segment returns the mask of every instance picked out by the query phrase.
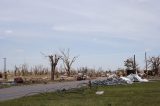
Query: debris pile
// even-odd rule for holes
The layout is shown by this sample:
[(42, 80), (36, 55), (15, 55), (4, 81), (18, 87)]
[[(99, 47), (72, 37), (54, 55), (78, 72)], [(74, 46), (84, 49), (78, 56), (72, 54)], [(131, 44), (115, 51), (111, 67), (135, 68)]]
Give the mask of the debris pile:
[(111, 85), (119, 85), (132, 84), (130, 83), (129, 83), (125, 80), (121, 78), (107, 78), (109, 79), (101, 80), (96, 80), (92, 82), (93, 87), (94, 86), (98, 86)]
[(94, 86), (98, 86), (113, 85), (121, 85), (132, 84), (134, 82), (148, 82), (148, 80), (147, 79), (143, 79), (139, 76), (136, 74), (130, 74), (129, 76), (125, 77), (114, 77), (116, 76), (112, 77), (108, 77), (107, 79), (99, 80), (92, 81), (92, 85)]

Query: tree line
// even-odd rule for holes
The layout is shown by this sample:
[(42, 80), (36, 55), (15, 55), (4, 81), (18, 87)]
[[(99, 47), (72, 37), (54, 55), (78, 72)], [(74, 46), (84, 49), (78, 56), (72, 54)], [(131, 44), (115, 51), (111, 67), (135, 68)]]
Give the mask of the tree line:
[[(154, 75), (159, 75), (160, 73), (160, 56), (154, 56), (150, 57), (144, 61), (146, 62), (146, 67), (144, 68), (147, 68), (143, 71), (145, 71), (147, 75), (151, 72), (153, 76)], [(124, 65), (126, 68), (126, 70), (133, 70), (138, 71), (139, 70), (139, 66), (136, 61), (135, 63), (133, 58), (128, 58), (125, 62), (124, 60)]]
[[(65, 71), (70, 78), (71, 74), (72, 68), (73, 63), (75, 62), (78, 57), (79, 56), (71, 56), (70, 51), (70, 49), (63, 49), (65, 50), (60, 50), (59, 53), (55, 53), (47, 55), (46, 56), (43, 52), (42, 54), (49, 60), (50, 65), (50, 69), (46, 68), (45, 68), (42, 66), (35, 66), (30, 69), (30, 72), (27, 65), (28, 64), (24, 64), (18, 67), (16, 65), (15, 68), (14, 75), (17, 76), (35, 75), (46, 75), (50, 74), (51, 78), (51, 80), (55, 80), (55, 75), (56, 77), (58, 73), (57, 70), (57, 66), (61, 60), (63, 62), (63, 66)], [(145, 58), (146, 65), (146, 69), (144, 70), (147, 75), (150, 74), (151, 71), (152, 75), (159, 75), (160, 73), (160, 56), (153, 56), (146, 59)], [(125, 70), (119, 69), (117, 69), (123, 71), (123, 72), (128, 70), (132, 70), (136, 72), (140, 71), (139, 69), (139, 65), (135, 60), (135, 58), (129, 58), (124, 61), (124, 65), (126, 68)], [(83, 67), (79, 69), (77, 69), (78, 72), (87, 73), (88, 71), (89, 75), (88, 73), (89, 76), (94, 76), (93, 74), (97, 75), (95, 76), (100, 76), (102, 74), (102, 70), (104, 75), (105, 74), (104, 72), (108, 73), (108, 72), (101, 69), (95, 71), (95, 69), (90, 69), (87, 67)], [(63, 73), (64, 75), (64, 72), (61, 72), (61, 74)], [(112, 72), (110, 71), (109, 71), (110, 74)], [(72, 73), (76, 73), (77, 72), (72, 72)]]

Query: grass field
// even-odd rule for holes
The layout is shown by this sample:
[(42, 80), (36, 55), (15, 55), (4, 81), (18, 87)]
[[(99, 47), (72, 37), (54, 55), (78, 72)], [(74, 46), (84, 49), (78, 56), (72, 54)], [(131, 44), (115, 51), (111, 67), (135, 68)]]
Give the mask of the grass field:
[[(18, 99), (1, 102), (0, 101), (0, 106), (160, 106), (160, 81), (156, 82), (142, 83), (137, 83), (130, 85), (126, 85), (108, 86), (95, 88), (95, 87), (91, 89), (87, 88), (75, 90), (65, 91), (61, 92), (49, 93), (41, 94), (33, 96), (25, 97)], [(105, 93), (102, 95), (97, 95), (94, 93), (98, 90), (103, 90)]]

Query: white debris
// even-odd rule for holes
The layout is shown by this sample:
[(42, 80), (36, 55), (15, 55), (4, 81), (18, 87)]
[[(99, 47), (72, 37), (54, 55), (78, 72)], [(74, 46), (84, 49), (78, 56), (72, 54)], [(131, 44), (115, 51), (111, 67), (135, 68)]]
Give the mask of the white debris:
[(146, 79), (142, 79), (141, 82), (148, 82), (150, 81)]
[(82, 76), (83, 74), (82, 73), (78, 73), (78, 76)]
[(96, 93), (97, 95), (101, 95), (104, 94), (104, 91), (97, 91)]
[(131, 81), (136, 82), (148, 82), (148, 80), (147, 79), (143, 79), (139, 76), (137, 75), (139, 74), (131, 74), (126, 77), (129, 78)]
[(126, 77), (119, 77), (124, 80), (129, 84), (132, 84), (133, 82), (133, 81)]
[(109, 78), (116, 78), (118, 76), (116, 74), (112, 74), (107, 77)]

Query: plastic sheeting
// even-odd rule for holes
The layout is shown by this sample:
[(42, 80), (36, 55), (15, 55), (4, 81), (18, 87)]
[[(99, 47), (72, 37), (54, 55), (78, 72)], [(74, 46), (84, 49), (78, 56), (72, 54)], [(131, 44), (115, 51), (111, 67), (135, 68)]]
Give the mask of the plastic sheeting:
[(132, 80), (126, 77), (119, 77), (124, 80), (129, 84), (132, 84), (134, 82)]
[(127, 78), (134, 82), (148, 82), (148, 80), (147, 79), (143, 79), (139, 76), (137, 75), (139, 74), (131, 74), (127, 76)]

